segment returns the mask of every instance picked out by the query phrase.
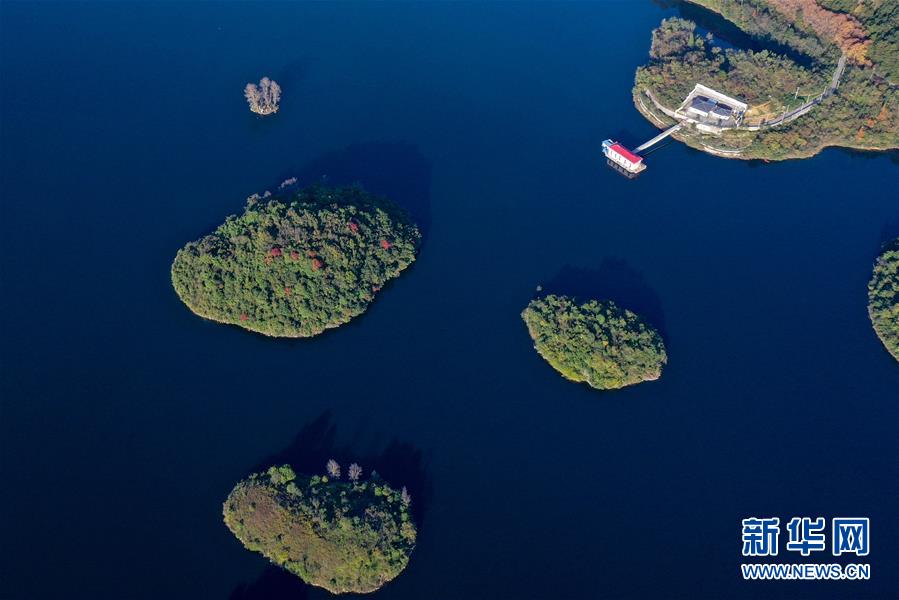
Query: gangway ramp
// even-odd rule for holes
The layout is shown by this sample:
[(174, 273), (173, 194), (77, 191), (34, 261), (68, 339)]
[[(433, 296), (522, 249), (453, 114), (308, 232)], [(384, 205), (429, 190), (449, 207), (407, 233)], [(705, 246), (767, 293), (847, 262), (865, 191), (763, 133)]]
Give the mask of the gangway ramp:
[(678, 123), (670, 127), (658, 135), (641, 145), (635, 148), (634, 152), (640, 152), (650, 147), (664, 139), (681, 128), (682, 124)]

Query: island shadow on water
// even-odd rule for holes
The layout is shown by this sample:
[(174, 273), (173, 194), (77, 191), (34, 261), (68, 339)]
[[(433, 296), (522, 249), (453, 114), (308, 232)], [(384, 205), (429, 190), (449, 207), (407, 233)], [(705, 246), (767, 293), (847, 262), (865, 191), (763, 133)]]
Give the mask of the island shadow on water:
[[(263, 460), (252, 469), (251, 473), (263, 472), (273, 465), (290, 464), (297, 473), (314, 474), (324, 474), (327, 461), (333, 458), (345, 469), (354, 461), (364, 468), (363, 479), (369, 476), (375, 470), (385, 482), (396, 488), (405, 486), (412, 497), (411, 513), (419, 530), (432, 495), (432, 484), (427, 475), (423, 452), (410, 444), (395, 439), (386, 444), (382, 450), (362, 454), (352, 451), (350, 445), (338, 446), (337, 441), (337, 430), (330, 411), (325, 411), (302, 428), (287, 447)], [(229, 596), (229, 600), (262, 600), (288, 598), (301, 600), (307, 597), (311, 586), (304, 583), (300, 578), (272, 564), (253, 583), (240, 583)]]
[(327, 153), (300, 167), (282, 172), (281, 182), (295, 176), (300, 188), (315, 184), (338, 186), (359, 184), (370, 193), (385, 197), (406, 211), (422, 232), (422, 244), (426, 241), (431, 221), (430, 195), (431, 177), (431, 165), (415, 145), (403, 142), (371, 142), (351, 145), (344, 149)]
[(612, 300), (622, 308), (628, 309), (642, 317), (656, 328), (664, 338), (667, 337), (664, 315), (661, 302), (658, 296), (648, 285), (641, 274), (628, 265), (626, 261), (613, 257), (604, 258), (597, 270), (565, 265), (548, 283), (544, 283), (536, 296), (540, 297), (551, 294), (572, 296), (583, 302), (591, 299), (598, 300)]
[(873, 255), (875, 258), (881, 254), (886, 246), (888, 244), (899, 238), (899, 212), (897, 212), (895, 216), (891, 218), (882, 226), (875, 251)]
[(711, 32), (717, 44), (730, 48), (748, 49), (757, 52), (765, 50), (786, 56), (795, 62), (805, 67), (812, 66), (813, 62), (812, 58), (796, 50), (769, 37), (761, 38), (750, 35), (743, 31), (740, 27), (718, 14), (702, 6), (686, 0), (652, 0), (652, 3), (665, 10), (677, 9), (678, 17), (692, 21), (697, 25), (700, 35)]
[[(255, 136), (263, 136), (276, 131), (282, 127), (285, 113), (299, 112), (303, 110), (302, 102), (301, 85), (308, 75), (310, 69), (308, 60), (298, 59), (288, 63), (274, 73), (263, 70), (255, 70), (245, 74), (248, 83), (265, 76), (269, 77), (274, 81), (279, 84), (282, 90), (278, 111), (270, 115), (259, 115), (247, 110), (247, 118), (250, 130)], [(242, 104), (246, 105), (245, 99)]]
[(254, 582), (247, 584), (240, 584), (228, 595), (228, 600), (279, 600), (283, 599), (302, 600), (308, 598), (311, 587), (293, 574), (270, 564)]

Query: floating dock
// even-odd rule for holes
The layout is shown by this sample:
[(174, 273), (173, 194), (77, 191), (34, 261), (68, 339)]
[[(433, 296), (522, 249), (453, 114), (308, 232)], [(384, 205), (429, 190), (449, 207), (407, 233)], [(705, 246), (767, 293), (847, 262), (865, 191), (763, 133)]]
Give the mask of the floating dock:
[(602, 149), (603, 153), (609, 160), (629, 173), (636, 174), (641, 172), (646, 169), (646, 165), (642, 162), (642, 158), (629, 150), (617, 141), (608, 139), (602, 142)]
[(638, 147), (633, 152), (619, 142), (609, 139), (602, 141), (602, 151), (611, 166), (616, 170), (632, 178), (647, 168), (643, 161), (643, 157), (637, 154), (649, 148), (667, 137), (681, 128), (681, 123), (672, 126)]

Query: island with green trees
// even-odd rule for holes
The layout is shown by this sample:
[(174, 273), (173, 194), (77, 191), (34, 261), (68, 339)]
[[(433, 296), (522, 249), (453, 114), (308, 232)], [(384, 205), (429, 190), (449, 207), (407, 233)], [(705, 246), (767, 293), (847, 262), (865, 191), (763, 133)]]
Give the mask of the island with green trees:
[(265, 472), (255, 474), (237, 484), (223, 504), (224, 523), (247, 549), (257, 552), (311, 585), (321, 587), (335, 594), (373, 592), (399, 575), (407, 565), (416, 542), (417, 530), (410, 511), (411, 499), (405, 488), (397, 490), (387, 484), (374, 472), (364, 481), (361, 466), (354, 463), (349, 466), (346, 479), (341, 479), (341, 467), (332, 459), (326, 465), (327, 474), (307, 476), (296, 474), (290, 466), (273, 466)]
[(229, 217), (212, 233), (184, 246), (176, 255), (171, 270), (172, 283), (178, 296), (195, 314), (222, 323), (236, 325), (261, 334), (280, 337), (309, 337), (343, 324), (364, 312), (384, 285), (414, 262), (422, 234), (405, 212), (387, 200), (370, 195), (358, 186), (339, 188), (313, 187), (295, 192), (251, 197), (242, 215)]
[(872, 277), (868, 285), (868, 313), (876, 333), (886, 348), (895, 359), (899, 361), (899, 237), (887, 245), (875, 261)]
[(561, 295), (546, 295), (532, 300), (521, 314), (538, 353), (555, 369), (569, 380), (586, 383), (597, 389), (614, 389), (658, 379), (668, 359), (661, 335), (643, 319), (629, 310), (621, 308), (613, 302), (592, 300), (580, 303), (576, 299)]
[[(742, 49), (719, 43), (711, 33), (701, 34), (694, 22), (680, 18), (668, 18), (653, 32), (649, 63), (637, 69), (633, 97), (636, 108), (655, 125), (663, 129), (679, 122), (683, 124), (672, 136), (693, 147), (722, 157), (775, 160), (809, 157), (830, 146), (879, 151), (899, 148), (899, 3), (883, 1), (830, 0), (690, 0), (734, 24), (762, 48)], [(746, 104), (748, 108), (717, 132), (689, 120), (687, 98), (698, 83)], [(699, 101), (709, 99), (698, 94)]]

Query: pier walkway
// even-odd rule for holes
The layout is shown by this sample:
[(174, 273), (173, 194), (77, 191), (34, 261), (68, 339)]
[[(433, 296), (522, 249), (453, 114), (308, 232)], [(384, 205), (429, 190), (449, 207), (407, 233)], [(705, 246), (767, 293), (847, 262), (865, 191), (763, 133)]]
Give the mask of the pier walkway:
[(634, 152), (640, 152), (652, 146), (667, 137), (681, 128), (682, 124), (678, 123), (670, 127), (658, 135), (641, 145), (634, 149)]

